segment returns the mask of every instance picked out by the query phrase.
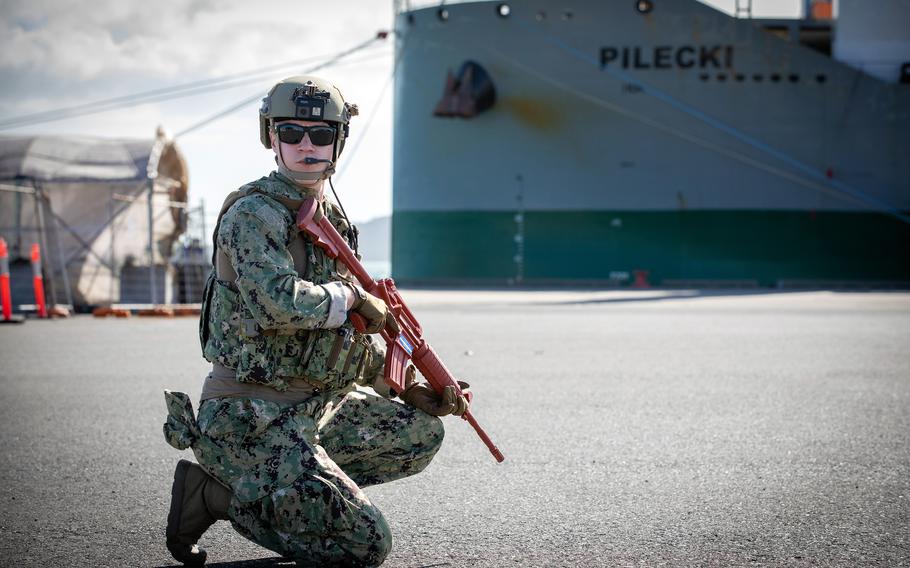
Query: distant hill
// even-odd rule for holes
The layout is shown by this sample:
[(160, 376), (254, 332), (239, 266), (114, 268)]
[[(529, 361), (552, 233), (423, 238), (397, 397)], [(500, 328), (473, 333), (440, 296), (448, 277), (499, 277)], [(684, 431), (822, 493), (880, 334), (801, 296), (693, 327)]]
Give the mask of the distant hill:
[(375, 262), (390, 262), (391, 223), (390, 217), (386, 216), (363, 222), (355, 223), (360, 232), (359, 241), (359, 249), (364, 261)]

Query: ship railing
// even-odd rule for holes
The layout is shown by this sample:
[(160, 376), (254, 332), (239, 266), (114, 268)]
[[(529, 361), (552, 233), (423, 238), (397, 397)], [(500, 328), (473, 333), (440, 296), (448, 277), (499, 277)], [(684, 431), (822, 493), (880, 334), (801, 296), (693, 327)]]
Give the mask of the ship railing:
[(457, 4), (473, 2), (477, 2), (479, 0), (395, 0), (394, 4), (396, 13), (408, 12), (424, 8), (441, 7)]

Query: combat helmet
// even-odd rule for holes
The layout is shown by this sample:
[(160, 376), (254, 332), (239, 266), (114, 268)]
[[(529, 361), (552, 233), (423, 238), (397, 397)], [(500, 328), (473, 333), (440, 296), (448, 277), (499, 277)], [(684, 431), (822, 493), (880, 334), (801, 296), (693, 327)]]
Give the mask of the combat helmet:
[(350, 117), (358, 115), (358, 107), (345, 101), (339, 89), (327, 80), (313, 76), (292, 76), (279, 81), (262, 101), (262, 105), (259, 112), (259, 123), (260, 139), (265, 148), (271, 149), (270, 129), (274, 131), (276, 123), (282, 120), (300, 120), (325, 121), (335, 126), (337, 132), (334, 144), (332, 160), (322, 172), (298, 172), (290, 170), (285, 166), (283, 158), (279, 156), (279, 172), (296, 181), (313, 182), (331, 176), (335, 170), (335, 165), (349, 134)]

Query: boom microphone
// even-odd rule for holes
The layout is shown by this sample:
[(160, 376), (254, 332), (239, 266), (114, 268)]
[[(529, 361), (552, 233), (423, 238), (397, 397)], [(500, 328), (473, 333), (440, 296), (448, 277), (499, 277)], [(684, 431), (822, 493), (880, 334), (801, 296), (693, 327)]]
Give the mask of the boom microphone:
[(310, 164), (323, 163), (327, 163), (331, 164), (332, 162), (331, 160), (323, 159), (319, 159), (311, 157), (307, 157), (304, 159), (304, 163), (309, 165)]

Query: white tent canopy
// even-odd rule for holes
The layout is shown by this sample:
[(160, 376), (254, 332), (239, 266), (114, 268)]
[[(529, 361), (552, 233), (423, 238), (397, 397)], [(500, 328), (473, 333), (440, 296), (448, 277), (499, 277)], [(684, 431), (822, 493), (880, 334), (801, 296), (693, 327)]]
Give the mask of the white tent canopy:
[(9, 180), (19, 178), (24, 178), (45, 182), (80, 182), (89, 183), (101, 181), (139, 182), (146, 179), (149, 157), (156, 140), (118, 140), (77, 137), (62, 138), (40, 136), (36, 137), (0, 137), (0, 179)]
[[(123, 301), (127, 295), (134, 301), (145, 293), (149, 302), (165, 301), (165, 285), (155, 286), (163, 273), (175, 240), (183, 230), (187, 185), (186, 164), (176, 147), (159, 133), (154, 139), (142, 140), (36, 136), (30, 137), (0, 137), (0, 236), (6, 239), (14, 266), (28, 259), (33, 242), (41, 246), (48, 294), (57, 302), (71, 301), (76, 305), (94, 305)], [(158, 298), (150, 295), (158, 287)], [(145, 278), (136, 277), (143, 271)]]

